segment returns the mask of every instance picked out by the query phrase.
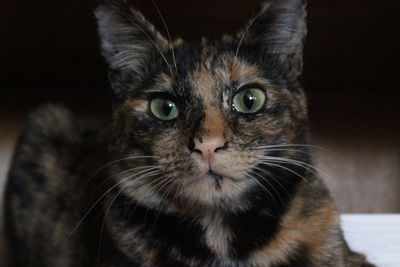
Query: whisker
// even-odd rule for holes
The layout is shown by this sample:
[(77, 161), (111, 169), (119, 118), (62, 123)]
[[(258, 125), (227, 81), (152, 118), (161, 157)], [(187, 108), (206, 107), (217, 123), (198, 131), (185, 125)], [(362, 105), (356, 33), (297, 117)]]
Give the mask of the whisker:
[(158, 6), (155, 1), (156, 0), (152, 0), (153, 4), (155, 7), (158, 14), (161, 19), (165, 29), (167, 33), (168, 38), (171, 46), (171, 50), (173, 59), (173, 61), (176, 71), (178, 71), (177, 66), (174, 50), (174, 48), (170, 34), (169, 30), (162, 14)]
[(267, 161), (262, 161), (261, 164), (269, 166), (276, 167), (283, 169), (299, 177), (300, 178), (301, 178), (305, 181), (310, 185), (310, 183), (307, 178), (303, 176), (291, 169), (286, 167), (279, 164), (272, 163)]
[[(103, 234), (105, 227), (106, 218), (107, 218), (109, 212), (112, 205), (116, 199), (123, 191), (123, 189), (120, 189), (106, 206), (107, 206), (106, 210), (104, 214), (103, 220), (101, 228), (100, 237), (100, 247)], [(154, 172), (147, 173), (135, 179), (137, 180), (143, 178), (141, 177), (145, 177), (147, 178), (158, 173), (158, 171), (152, 171)], [(125, 213), (127, 212), (131, 205), (131, 201), (125, 211)], [(137, 206), (138, 205), (136, 205), (135, 210)], [(124, 216), (125, 218), (125, 215)]]
[(78, 222), (77, 224), (72, 230), (63, 243), (62, 247), (64, 246), (69, 239), (87, 217), (105, 196), (117, 187), (123, 183), (127, 180), (146, 171), (150, 171), (149, 170), (145, 170), (134, 175), (126, 177), (115, 184), (99, 197), (95, 202), (82, 217)]
[(298, 153), (306, 155), (310, 155), (313, 153), (306, 151), (305, 151), (298, 149), (282, 148), (274, 148), (270, 149), (265, 149), (265, 152), (289, 152)]
[(120, 189), (115, 195), (107, 206), (106, 211), (104, 214), (100, 232), (99, 244), (99, 248), (98, 257), (96, 262), (99, 263), (100, 259), (100, 252), (102, 245), (102, 240), (104, 232), (106, 219), (107, 216), (110, 208), (112, 204), (118, 196), (122, 191)]
[[(256, 179), (253, 176), (253, 179), (263, 190), (265, 194), (265, 192), (269, 195), (265, 195), (269, 198), (271, 198), (275, 206), (277, 202), (274, 197), (272, 193), (261, 183)], [(280, 196), (279, 195), (273, 185), (266, 180), (261, 177), (262, 176), (254, 172), (250, 172), (255, 175), (262, 179), (269, 184), (269, 185), (275, 192), (278, 196)], [(283, 200), (279, 197), (281, 202), (283, 203)]]
[[(271, 178), (275, 180), (278, 184), (285, 192), (290, 199), (291, 196), (284, 186), (280, 183), (278, 178), (277, 178), (272, 174), (266, 170), (257, 167), (253, 167), (256, 169), (262, 172), (267, 175)], [(270, 184), (268, 180), (260, 175), (259, 177), (263, 179), (269, 184)], [(279, 194), (275, 189), (275, 194), (276, 192), (279, 197)], [(282, 203), (284, 202), (281, 199)], [(271, 186), (273, 187), (272, 184)]]
[(276, 157), (260, 157), (261, 159), (266, 160), (269, 162), (287, 163), (290, 164), (300, 167), (301, 167), (309, 171), (315, 175), (317, 175), (318, 174), (314, 166), (308, 165), (306, 163), (299, 161), (291, 159)]
[(292, 159), (277, 157), (263, 156), (261, 158), (273, 161), (276, 161), (284, 163), (288, 163), (292, 164), (296, 166), (302, 167), (309, 171), (315, 175), (317, 176), (321, 174), (325, 176), (326, 177), (328, 177), (328, 174), (323, 170), (317, 167), (302, 161)]
[[(104, 184), (108, 182), (109, 180), (114, 179), (120, 176), (122, 176), (122, 174), (130, 172), (137, 170), (143, 169), (148, 170), (152, 170), (157, 169), (161, 166), (157, 165), (147, 165), (145, 166), (140, 166), (128, 169), (112, 175), (105, 179), (98, 185), (96, 187), (94, 190), (96, 191), (101, 188)], [(86, 186), (89, 184), (87, 183), (84, 185)], [(136, 172), (135, 174), (137, 174)]]
[(265, 149), (272, 148), (289, 147), (301, 147), (317, 149), (323, 150), (327, 152), (334, 153), (328, 149), (320, 146), (307, 144), (278, 144), (276, 145), (267, 145), (263, 146), (251, 147), (249, 148), (256, 149)]
[[(147, 179), (152, 176), (160, 174), (160, 171), (156, 170), (145, 174), (128, 182), (125, 186), (125, 188), (131, 188), (131, 192), (133, 192), (133, 193), (140, 188), (148, 184), (143, 180)], [(155, 181), (163, 179), (161, 178), (163, 177), (158, 177)]]
[[(100, 260), (102, 246), (102, 242), (105, 225), (106, 218), (108, 214), (110, 208), (112, 204), (118, 196), (123, 190), (119, 190), (117, 194), (115, 194), (115, 195), (107, 206), (106, 211), (103, 217), (103, 220), (100, 232), (99, 243), (98, 250), (97, 263), (96, 267), (97, 266)], [(155, 165), (152, 165), (148, 166), (141, 166), (136, 168), (132, 168), (114, 175), (115, 176), (121, 175), (122, 173), (126, 173), (126, 172), (144, 168), (148, 167), (152, 167)], [(141, 175), (144, 176), (148, 177), (151, 175), (157, 173), (153, 171), (153, 172), (146, 173), (146, 175)], [(153, 169), (155, 168), (151, 168), (146, 171), (154, 170)], [(110, 177), (105, 180), (111, 179), (111, 177)], [(127, 209), (129, 208), (131, 204), (130, 203)], [(132, 177), (128, 177), (126, 178), (130, 178)], [(137, 179), (141, 178), (139, 177), (140, 178), (135, 178)], [(105, 182), (101, 183), (104, 184), (104, 183)]]
[[(143, 183), (137, 185), (133, 184), (128, 186), (133, 186), (136, 187), (132, 190), (136, 190), (145, 185), (149, 185), (149, 186), (155, 183), (156, 182), (158, 182), (164, 178), (163, 176), (160, 176), (149, 184)], [(131, 215), (135, 213), (136, 208), (140, 205), (140, 202), (137, 201), (136, 205), (130, 213), (131, 213)], [(132, 202), (131, 200), (130, 203), (127, 208), (127, 211), (131, 208)], [(144, 178), (147, 178), (154, 174), (155, 175), (159, 174), (157, 173), (152, 173), (148, 176)], [(144, 179), (142, 179), (135, 179), (135, 182), (140, 181)], [(154, 193), (153, 196), (155, 195)], [(125, 214), (124, 216), (126, 216)]]
[(161, 197), (162, 199), (162, 201), (158, 209), (158, 210), (154, 224), (157, 224), (158, 219), (161, 213), (162, 208), (163, 210), (164, 202), (165, 199), (165, 202), (170, 193), (176, 186), (176, 184), (174, 183), (170, 183), (168, 188), (165, 194)]
[[(172, 72), (171, 67), (168, 61), (163, 53), (159, 47), (143, 28), (137, 23), (128, 15), (124, 13), (120, 7), (115, 4), (115, 3), (112, 2), (109, 4), (119, 12), (121, 16), (125, 17), (125, 18), (139, 29), (151, 43), (157, 50), (160, 54), (163, 59), (169, 68), (170, 70), (170, 72)], [(131, 11), (133, 10), (129, 7), (129, 8)]]
[(129, 156), (124, 158), (118, 159), (106, 164), (98, 169), (95, 173), (93, 173), (91, 177), (93, 177), (102, 170), (112, 165), (122, 161), (134, 159), (154, 158), (158, 158), (158, 156)]
[[(136, 182), (144, 179), (148, 177), (140, 174), (148, 173), (147, 174), (151, 173), (151, 174), (160, 172), (159, 171), (158, 168), (158, 166), (150, 168), (149, 168), (142, 171), (136, 173), (130, 176), (126, 177), (123, 178), (124, 181), (131, 180), (132, 180), (131, 183), (136, 183)], [(138, 177), (137, 177), (138, 175), (142, 175)], [(136, 177), (133, 179), (131, 178)], [(132, 185), (127, 184), (130, 186)], [(149, 172), (150, 171), (152, 172)], [(126, 179), (127, 178), (129, 179)]]
[(245, 37), (254, 23), (258, 18), (269, 6), (269, 4), (265, 4), (264, 6), (258, 13), (248, 24), (238, 44), (238, 46), (236, 50), (235, 57), (235, 62), (236, 64), (237, 57), (241, 46)]

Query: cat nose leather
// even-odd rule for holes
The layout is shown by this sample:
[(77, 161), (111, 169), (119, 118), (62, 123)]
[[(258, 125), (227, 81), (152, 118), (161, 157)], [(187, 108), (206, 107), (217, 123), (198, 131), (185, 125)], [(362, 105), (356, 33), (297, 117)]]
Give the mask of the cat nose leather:
[(211, 167), (211, 163), (214, 158), (214, 153), (217, 153), (219, 149), (220, 150), (224, 148), (225, 144), (225, 139), (221, 136), (208, 136), (200, 140), (199, 138), (195, 138), (194, 141), (194, 151), (199, 152), (203, 155), (202, 156), (203, 160), (208, 162), (210, 167)]

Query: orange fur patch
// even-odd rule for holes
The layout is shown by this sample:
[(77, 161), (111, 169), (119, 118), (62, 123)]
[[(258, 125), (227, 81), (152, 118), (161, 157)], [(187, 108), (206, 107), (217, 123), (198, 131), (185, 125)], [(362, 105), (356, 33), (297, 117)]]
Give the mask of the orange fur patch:
[(276, 236), (268, 245), (254, 253), (251, 258), (256, 263), (262, 263), (268, 261), (274, 264), (285, 264), (290, 255), (298, 248), (302, 245), (306, 245), (309, 250), (310, 256), (319, 252), (324, 244), (327, 242), (330, 233), (337, 223), (338, 216), (333, 203), (329, 201), (325, 203), (323, 207), (316, 211), (315, 215), (305, 217), (300, 213), (304, 204), (303, 196), (297, 196), (292, 202), (290, 211), (285, 215), (281, 224), (281, 228)]

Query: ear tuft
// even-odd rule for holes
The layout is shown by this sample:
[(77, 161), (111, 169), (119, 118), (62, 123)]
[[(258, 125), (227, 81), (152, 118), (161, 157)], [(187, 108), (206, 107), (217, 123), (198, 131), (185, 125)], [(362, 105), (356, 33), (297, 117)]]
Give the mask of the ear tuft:
[(271, 56), (276, 59), (286, 72), (287, 79), (297, 79), (302, 71), (302, 54), (304, 42), (307, 33), (306, 20), (306, 0), (269, 0), (261, 4), (261, 5), (253, 18), (248, 23), (243, 31), (239, 32), (238, 37), (244, 43), (252, 44), (256, 43), (262, 47), (263, 52)]
[(99, 3), (95, 11), (95, 15), (97, 19), (101, 44), (102, 53), (108, 62), (110, 69), (114, 70), (129, 69), (138, 73), (143, 62), (150, 53), (155, 50), (159, 50), (159, 52), (168, 48), (168, 41), (155, 29), (153, 25), (146, 20), (140, 12), (134, 10), (123, 0), (106, 0)]

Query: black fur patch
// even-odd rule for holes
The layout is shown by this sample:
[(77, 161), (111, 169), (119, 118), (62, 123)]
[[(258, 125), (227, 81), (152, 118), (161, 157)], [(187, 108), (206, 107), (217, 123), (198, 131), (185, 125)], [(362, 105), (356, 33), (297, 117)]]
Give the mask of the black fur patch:
[(203, 231), (200, 226), (189, 218), (184, 218), (178, 215), (165, 214), (157, 210), (149, 209), (137, 203), (132, 203), (132, 200), (128, 198), (123, 194), (119, 194), (111, 206), (111, 210), (116, 221), (123, 222), (126, 228), (135, 227), (140, 227), (138, 234), (147, 240), (150, 245), (157, 251), (160, 263), (168, 263), (171, 259), (169, 252), (174, 248), (179, 250), (184, 257), (199, 259), (203, 261), (211, 258), (213, 254), (205, 245), (202, 241)]
[[(279, 168), (266, 168), (264, 164), (257, 167), (268, 170), (274, 178), (268, 177), (259, 170), (254, 170), (255, 175), (253, 175), (263, 186), (257, 187), (246, 194), (247, 200), (253, 205), (249, 211), (237, 213), (225, 213), (225, 223), (233, 233), (233, 240), (231, 244), (231, 256), (236, 258), (243, 259), (247, 257), (251, 252), (267, 244), (272, 240), (278, 231), (282, 216), (289, 209), (290, 202), (301, 179), (298, 175)], [(285, 166), (304, 176), (304, 169), (289, 167), (291, 166)]]

